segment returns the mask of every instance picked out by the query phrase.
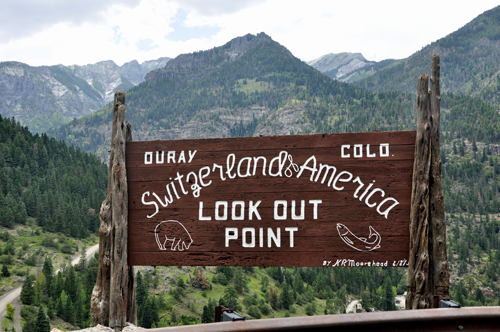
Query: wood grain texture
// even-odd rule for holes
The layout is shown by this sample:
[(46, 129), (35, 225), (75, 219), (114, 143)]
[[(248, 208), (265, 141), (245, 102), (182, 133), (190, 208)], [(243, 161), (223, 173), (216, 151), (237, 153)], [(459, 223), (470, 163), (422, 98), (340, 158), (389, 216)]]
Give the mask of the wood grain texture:
[(409, 265), (408, 276), (408, 284), (409, 290), (407, 300), (408, 306), (414, 309), (423, 308), (428, 308), (431, 302), (429, 295), (429, 283), (428, 279), (429, 263), (428, 241), (429, 233), (429, 183), (430, 161), (430, 136), (431, 132), (430, 115), (430, 106), (428, 92), (428, 74), (421, 74), (418, 80), (417, 95), (417, 133), (415, 151), (415, 159), (413, 175), (412, 200), (410, 223), (410, 232), (411, 236)]
[(128, 265), (128, 200), (127, 173), (125, 161), (126, 142), (132, 140), (131, 127), (129, 123), (125, 123), (125, 91), (121, 90), (115, 94), (113, 114), (112, 140), (108, 181), (108, 194), (101, 207), (100, 216), (101, 225), (100, 230), (99, 264), (97, 280), (92, 293), (91, 306), (91, 313), (93, 325), (101, 324), (112, 328), (116, 331), (121, 331), (127, 322), (136, 323), (137, 319), (135, 297), (134, 278), (133, 267)]
[(417, 109), (418, 115), (412, 190), (410, 229), (410, 253), (408, 275), (408, 286), (407, 309), (420, 309), (436, 307), (440, 298), (449, 298), (449, 274), (446, 250), (446, 230), (444, 210), (444, 200), (441, 187), (441, 166), (439, 130), (440, 124), (440, 90), (439, 86), (440, 78), (439, 55), (435, 53), (432, 60), (431, 83), (431, 89), (428, 88), (428, 74), (423, 74), (418, 78), (417, 97)]
[(449, 298), (449, 267), (447, 258), (446, 231), (444, 200), (441, 183), (442, 173), (442, 166), (440, 148), (440, 106), (441, 102), (440, 91), (440, 58), (437, 52), (432, 56), (431, 75), (430, 81), (431, 85), (430, 93), (432, 132), (431, 137), (431, 159), (430, 188), (431, 230), (430, 254), (434, 262), (431, 266), (429, 273), (432, 283), (431, 285), (435, 299), (433, 307), (437, 307), (436, 300), (443, 298)]
[[(324, 266), (325, 262), (340, 259), (355, 263), (405, 261), (397, 266), (406, 266), (408, 261), (409, 223), (412, 173), (415, 139), (415, 131), (307, 135), (165, 141), (130, 142), (127, 146), (127, 164), (129, 203), (129, 265), (236, 265), (277, 266)], [(279, 246), (275, 241), (279, 229)], [(269, 240), (268, 229), (274, 237)]]

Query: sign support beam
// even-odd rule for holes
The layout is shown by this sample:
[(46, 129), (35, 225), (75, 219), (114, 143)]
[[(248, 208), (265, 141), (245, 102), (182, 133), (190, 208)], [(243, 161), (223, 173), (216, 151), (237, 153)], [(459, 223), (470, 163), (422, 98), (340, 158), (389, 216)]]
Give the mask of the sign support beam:
[(429, 74), (421, 74), (418, 80), (417, 93), (417, 134), (415, 147), (410, 220), (410, 252), (409, 259), (407, 309), (420, 309), (437, 307), (440, 299), (449, 299), (449, 271), (446, 250), (446, 232), (444, 202), (441, 185), (440, 129), (440, 71), (439, 54), (435, 53), (432, 58), (430, 89), (428, 87)]
[(128, 193), (127, 176), (125, 160), (126, 143), (132, 141), (131, 124), (125, 121), (125, 90), (120, 90), (115, 94), (113, 110), (112, 138), (108, 177), (108, 191), (107, 196), (101, 207), (100, 214), (99, 266), (96, 284), (92, 292), (91, 307), (91, 314), (94, 327), (98, 324), (110, 327), (116, 331), (121, 331), (128, 321), (136, 325), (137, 317), (133, 267), (128, 265)]

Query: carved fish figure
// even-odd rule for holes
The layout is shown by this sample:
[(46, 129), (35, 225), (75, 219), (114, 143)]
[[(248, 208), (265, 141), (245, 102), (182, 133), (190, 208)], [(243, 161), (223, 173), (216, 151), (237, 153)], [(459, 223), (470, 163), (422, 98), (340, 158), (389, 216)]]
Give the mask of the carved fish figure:
[(156, 241), (158, 245), (160, 250), (167, 250), (167, 241), (171, 241), (172, 243), (169, 250), (175, 251), (177, 250), (181, 251), (188, 250), (193, 241), (189, 233), (185, 227), (179, 222), (175, 220), (167, 220), (161, 222), (157, 225), (155, 229), (155, 233)]
[[(369, 226), (370, 233), (368, 239), (363, 237), (359, 237), (352, 233), (344, 224), (338, 223), (337, 228), (339, 235), (344, 242), (351, 247), (359, 251), (371, 251), (380, 248), (381, 237), (379, 233), (371, 226)], [(367, 240), (372, 238), (374, 236), (374, 240), (370, 242)]]

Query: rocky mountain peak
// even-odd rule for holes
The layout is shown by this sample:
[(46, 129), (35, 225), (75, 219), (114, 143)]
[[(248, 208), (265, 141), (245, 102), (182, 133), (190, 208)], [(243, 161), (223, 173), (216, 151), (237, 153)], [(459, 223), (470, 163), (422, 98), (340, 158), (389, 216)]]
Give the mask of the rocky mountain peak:
[(309, 65), (331, 77), (336, 79), (340, 79), (344, 77), (350, 73), (355, 71), (372, 63), (365, 58), (361, 53), (352, 53), (344, 52), (335, 54), (331, 53), (324, 55), (317, 59), (308, 62)]
[(167, 63), (165, 67), (151, 72), (146, 75), (145, 80), (149, 82), (164, 78), (185, 78), (190, 80), (204, 76), (223, 66), (228, 63), (233, 61), (260, 44), (273, 41), (271, 37), (262, 32), (256, 35), (249, 34), (239, 37), (233, 39), (222, 46), (205, 51), (196, 52), (188, 54), (182, 54)]

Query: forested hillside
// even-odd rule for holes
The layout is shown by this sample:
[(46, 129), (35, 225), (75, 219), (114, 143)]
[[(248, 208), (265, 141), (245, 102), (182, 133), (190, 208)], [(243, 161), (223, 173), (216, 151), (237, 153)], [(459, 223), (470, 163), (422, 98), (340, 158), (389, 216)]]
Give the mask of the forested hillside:
[(0, 117), (0, 222), (3, 227), (11, 228), (18, 224), (35, 224), (50, 232), (58, 232), (75, 237), (84, 238), (97, 231), (99, 226), (98, 213), (100, 206), (106, 195), (107, 179), (107, 168), (98, 158), (73, 147), (69, 147), (64, 143), (49, 137), (45, 134), (35, 136), (13, 119)]
[(376, 92), (381, 91), (400, 91), (413, 92), (416, 88), (416, 78), (423, 72), (429, 72), (432, 53), (437, 52), (441, 54), (441, 91), (477, 96), (488, 102), (496, 104), (500, 101), (500, 31), (497, 26), (500, 19), (500, 5), (482, 14), (457, 31), (426, 46), (406, 59), (397, 62), (380, 70), (372, 76), (352, 82), (356, 85)]

